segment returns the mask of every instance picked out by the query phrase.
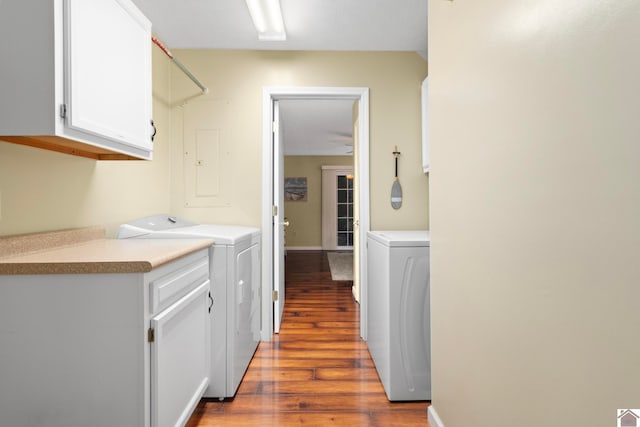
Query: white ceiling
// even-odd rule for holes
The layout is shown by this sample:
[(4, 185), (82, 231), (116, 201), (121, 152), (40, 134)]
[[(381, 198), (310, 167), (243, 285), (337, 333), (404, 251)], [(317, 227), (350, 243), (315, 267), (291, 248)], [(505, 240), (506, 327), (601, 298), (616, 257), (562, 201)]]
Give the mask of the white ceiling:
[(352, 136), (352, 114), (353, 100), (284, 100), (279, 101), (285, 147), (285, 155), (352, 155)]
[[(190, 48), (195, 49), (321, 50), (334, 51), (415, 51), (426, 59), (427, 51), (427, 0), (280, 0), (287, 36), (287, 41), (274, 42), (259, 41), (244, 0), (132, 0), (153, 23), (153, 33), (170, 49)], [(352, 147), (344, 145), (351, 142), (351, 101), (312, 101), (297, 100), (282, 102), (281, 113), (285, 127), (285, 149), (287, 153), (324, 155), (335, 154), (346, 154)]]

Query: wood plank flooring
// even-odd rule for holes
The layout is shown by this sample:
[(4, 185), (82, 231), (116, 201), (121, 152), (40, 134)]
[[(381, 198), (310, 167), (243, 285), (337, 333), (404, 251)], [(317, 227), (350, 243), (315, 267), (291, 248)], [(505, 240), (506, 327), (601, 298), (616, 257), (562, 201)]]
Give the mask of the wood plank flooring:
[(284, 316), (280, 333), (270, 342), (261, 342), (234, 399), (225, 401), (201, 401), (188, 423), (187, 427), (206, 426), (381, 426), (428, 426), (426, 411), (429, 402), (388, 402), (364, 341), (359, 338), (359, 305), (352, 299), (351, 282), (332, 281), (325, 251), (289, 251), (286, 258), (286, 294)]

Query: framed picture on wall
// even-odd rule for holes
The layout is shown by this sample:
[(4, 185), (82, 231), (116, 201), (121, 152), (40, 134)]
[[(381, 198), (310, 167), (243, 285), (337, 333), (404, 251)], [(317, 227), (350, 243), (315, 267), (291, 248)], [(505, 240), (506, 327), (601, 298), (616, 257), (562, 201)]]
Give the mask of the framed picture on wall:
[(286, 177), (284, 180), (284, 197), (285, 201), (307, 201), (307, 177)]

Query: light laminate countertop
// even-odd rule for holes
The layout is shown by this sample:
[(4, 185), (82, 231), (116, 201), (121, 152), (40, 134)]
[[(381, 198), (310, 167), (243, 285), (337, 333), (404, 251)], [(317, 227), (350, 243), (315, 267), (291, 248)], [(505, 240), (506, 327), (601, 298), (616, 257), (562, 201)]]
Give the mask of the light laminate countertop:
[(107, 239), (98, 236), (105, 233), (98, 228), (87, 228), (0, 238), (0, 274), (6, 275), (15, 274), (23, 275), (32, 274), (83, 274), (106, 273), (129, 273), (146, 272), (186, 255), (211, 246), (214, 242), (210, 239)]

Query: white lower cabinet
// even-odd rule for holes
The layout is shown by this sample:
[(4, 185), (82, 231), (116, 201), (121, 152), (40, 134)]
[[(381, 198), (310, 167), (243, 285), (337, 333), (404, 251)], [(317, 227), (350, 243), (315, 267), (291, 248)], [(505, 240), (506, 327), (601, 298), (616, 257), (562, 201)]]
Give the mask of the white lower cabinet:
[(25, 427), (122, 427), (181, 426), (185, 424), (209, 383), (209, 349), (210, 343), (209, 248), (175, 260), (147, 273), (20, 275), (0, 275), (0, 426)]
[(152, 427), (184, 425), (209, 384), (209, 357), (208, 308), (209, 281), (207, 280), (177, 302), (151, 319), (151, 327), (153, 331), (153, 342), (151, 348), (151, 387)]

